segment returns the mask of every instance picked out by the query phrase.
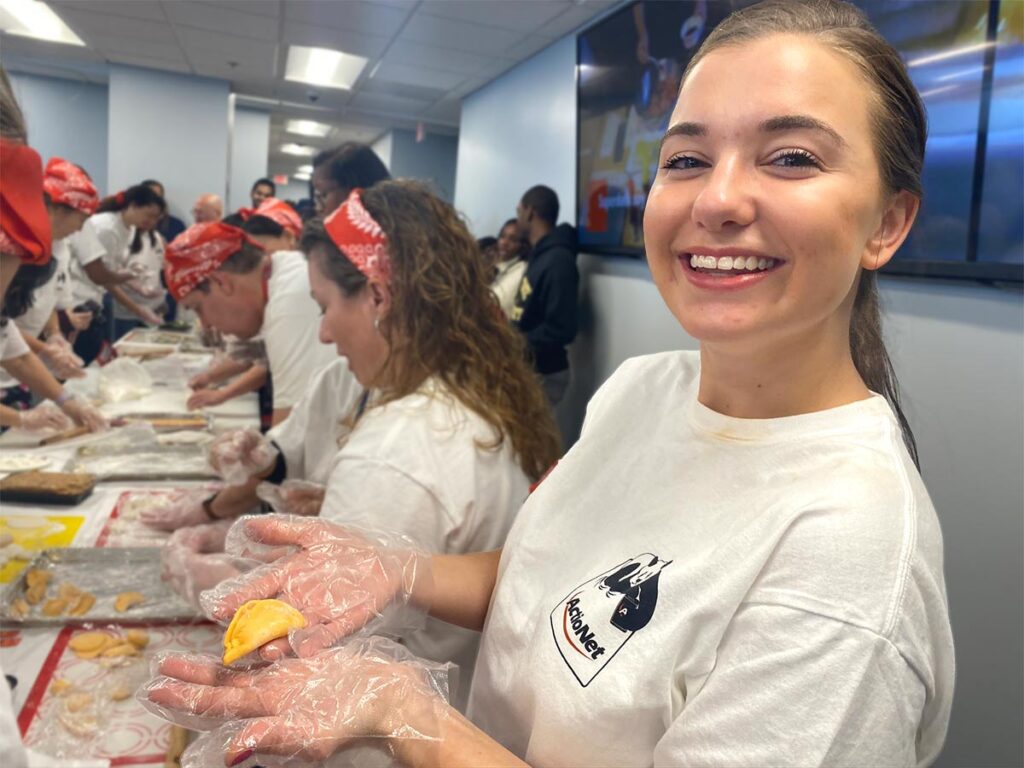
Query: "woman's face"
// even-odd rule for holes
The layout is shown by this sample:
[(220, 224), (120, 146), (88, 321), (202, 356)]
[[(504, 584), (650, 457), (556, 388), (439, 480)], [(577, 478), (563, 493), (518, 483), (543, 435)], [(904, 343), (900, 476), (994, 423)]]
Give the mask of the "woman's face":
[(500, 231), (497, 247), (500, 261), (507, 261), (518, 256), (522, 248), (522, 241), (516, 224), (509, 224)]
[(125, 210), (125, 219), (126, 223), (143, 231), (149, 231), (155, 228), (159, 222), (162, 215), (162, 210), (158, 205), (152, 204), (150, 205), (141, 206), (129, 205)]
[(314, 169), (311, 181), (313, 187), (315, 208), (318, 215), (323, 216), (332, 212), (345, 201), (350, 190), (343, 188), (329, 175), (329, 164), (322, 164)]
[(379, 384), (377, 378), (387, 359), (389, 348), (384, 338), (375, 327), (374, 322), (381, 312), (380, 302), (375, 299), (375, 286), (368, 285), (353, 296), (345, 296), (340, 287), (323, 273), (319, 266), (320, 258), (331, 258), (322, 250), (323, 246), (313, 246), (308, 263), (309, 276), (312, 296), (321, 310), (319, 337), (321, 343), (334, 345), (339, 356), (347, 358), (350, 368), (361, 385), (367, 387)]
[(901, 199), (913, 209), (899, 223), (882, 188), (870, 124), (871, 92), (852, 63), (808, 37), (774, 36), (713, 51), (695, 68), (681, 90), (660, 155), (658, 172), (645, 211), (645, 240), (651, 271), (664, 301), (687, 332), (704, 343), (767, 343), (808, 338), (808, 334), (832, 333), (837, 343), (848, 344), (849, 317), (859, 269), (883, 266), (903, 240), (916, 210), (916, 200), (901, 192)]
[(61, 240), (80, 230), (88, 217), (86, 213), (67, 206), (58, 205), (47, 209), (50, 216), (52, 238), (54, 242)]

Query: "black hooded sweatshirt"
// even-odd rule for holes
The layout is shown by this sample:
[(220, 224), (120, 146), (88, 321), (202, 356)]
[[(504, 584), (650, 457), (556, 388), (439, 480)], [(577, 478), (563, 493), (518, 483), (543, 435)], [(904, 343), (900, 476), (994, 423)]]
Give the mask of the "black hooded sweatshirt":
[(524, 336), (532, 351), (536, 370), (543, 375), (560, 372), (569, 368), (566, 346), (573, 341), (577, 332), (577, 313), (579, 276), (576, 264), (577, 247), (575, 230), (571, 225), (561, 224), (537, 242), (528, 259), (528, 265), (514, 302), (512, 319)]

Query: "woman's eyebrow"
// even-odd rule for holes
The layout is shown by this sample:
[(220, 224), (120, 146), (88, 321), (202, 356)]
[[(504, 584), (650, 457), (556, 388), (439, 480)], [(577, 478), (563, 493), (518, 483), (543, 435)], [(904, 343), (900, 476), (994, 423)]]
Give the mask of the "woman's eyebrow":
[[(794, 130), (811, 130), (821, 132), (840, 148), (845, 147), (846, 143), (839, 133), (826, 123), (816, 118), (806, 115), (783, 115), (770, 118), (763, 121), (758, 125), (758, 129), (763, 132), (778, 132)], [(687, 136), (692, 137), (705, 136), (709, 133), (706, 124), (694, 122), (681, 122), (673, 125), (668, 128), (661, 140), (662, 145), (670, 138), (676, 136)]]

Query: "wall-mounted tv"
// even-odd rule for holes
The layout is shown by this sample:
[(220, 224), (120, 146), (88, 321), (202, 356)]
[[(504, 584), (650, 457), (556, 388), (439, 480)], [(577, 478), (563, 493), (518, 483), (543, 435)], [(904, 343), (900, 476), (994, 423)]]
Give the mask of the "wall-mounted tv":
[[(1024, 282), (1024, 2), (1013, 0), (947, 0), (927, 3), (916, 0), (855, 0), (883, 35), (900, 50), (928, 111), (929, 133), (923, 178), (925, 193), (921, 211), (909, 238), (886, 269), (887, 273), (994, 281)], [(643, 256), (642, 210), (657, 169), (659, 147), (686, 64), (713, 27), (738, 8), (752, 4), (752, 0), (646, 0), (623, 7), (580, 34), (577, 41), (578, 225), (581, 249), (595, 253)]]

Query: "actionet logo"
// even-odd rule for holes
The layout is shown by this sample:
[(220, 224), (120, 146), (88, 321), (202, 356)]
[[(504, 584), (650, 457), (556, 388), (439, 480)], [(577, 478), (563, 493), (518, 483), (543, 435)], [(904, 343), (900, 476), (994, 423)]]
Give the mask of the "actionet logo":
[(671, 563), (649, 553), (643, 553), (626, 561), (578, 586), (554, 608), (549, 618), (555, 642), (561, 656), (582, 687), (587, 687), (632, 636), (650, 622), (657, 603), (660, 572)]

